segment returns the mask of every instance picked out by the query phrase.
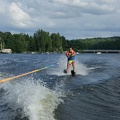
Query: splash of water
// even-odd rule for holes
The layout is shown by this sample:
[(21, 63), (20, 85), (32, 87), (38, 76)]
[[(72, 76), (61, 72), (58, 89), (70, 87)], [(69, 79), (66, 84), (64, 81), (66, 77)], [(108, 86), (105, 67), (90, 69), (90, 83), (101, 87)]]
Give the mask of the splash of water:
[(27, 78), (29, 79), (17, 83), (13, 82), (5, 84), (4, 83), (4, 88), (6, 92), (5, 101), (7, 101), (7, 103), (11, 105), (15, 112), (18, 108), (21, 108), (23, 112), (22, 113), (23, 116), (21, 117), (27, 117), (31, 120), (55, 120), (54, 116), (54, 112), (58, 105), (59, 104), (64, 101), (61, 98), (62, 94), (61, 93), (56, 91), (57, 90), (52, 90), (48, 89), (46, 85), (42, 82), (35, 83), (31, 78)]
[[(54, 68), (50, 68), (53, 70), (48, 70), (48, 72), (47, 73), (51, 75), (63, 76), (66, 75), (63, 71), (65, 68), (66, 70), (67, 64), (67, 60), (66, 58), (63, 62), (56, 67)], [(81, 63), (77, 60), (76, 61), (76, 72), (77, 70), (76, 74), (81, 75), (87, 75), (88, 73), (88, 69), (85, 65)], [(73, 69), (71, 64), (70, 69), (68, 75), (70, 75), (70, 71)], [(60, 61), (63, 59), (63, 55), (62, 57), (57, 60)]]

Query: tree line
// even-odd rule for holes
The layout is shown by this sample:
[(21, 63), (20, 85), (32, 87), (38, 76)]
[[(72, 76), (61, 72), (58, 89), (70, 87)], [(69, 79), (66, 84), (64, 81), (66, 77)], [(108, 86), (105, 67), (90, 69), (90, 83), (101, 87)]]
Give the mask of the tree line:
[(11, 49), (13, 53), (33, 52), (39, 52), (37, 53), (48, 52), (62, 52), (66, 50), (70, 47), (71, 47), (75, 50), (78, 51), (86, 49), (91, 49), (112, 50), (120, 50), (120, 38), (119, 36), (103, 38), (94, 38), (78, 39), (68, 40), (63, 36), (62, 36), (58, 33), (54, 33), (50, 34), (50, 33), (45, 31), (41, 29), (39, 29), (31, 36), (27, 34), (22, 33), (18, 34), (12, 34), (9, 32), (0, 32), (0, 45), (2, 44), (3, 47), (7, 49), (7, 48)]

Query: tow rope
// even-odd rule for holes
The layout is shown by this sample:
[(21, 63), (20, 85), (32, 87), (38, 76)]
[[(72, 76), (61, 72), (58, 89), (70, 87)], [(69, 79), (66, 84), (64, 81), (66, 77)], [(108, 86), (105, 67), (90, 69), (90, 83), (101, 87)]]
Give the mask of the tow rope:
[(55, 66), (58, 65), (64, 61), (65, 59), (61, 61), (50, 65), (42, 68), (36, 69), (32, 71), (18, 75), (11, 77), (3, 79), (0, 80), (0, 83), (3, 83), (11, 80), (25, 76), (33, 73), (38, 72), (42, 70), (44, 70)]

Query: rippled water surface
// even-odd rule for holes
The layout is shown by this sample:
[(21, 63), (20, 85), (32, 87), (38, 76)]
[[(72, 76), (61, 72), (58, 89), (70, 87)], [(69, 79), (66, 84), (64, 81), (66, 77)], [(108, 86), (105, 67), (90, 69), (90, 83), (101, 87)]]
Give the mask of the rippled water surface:
[[(0, 54), (0, 80), (4, 79), (19, 75), (25, 73), (38, 69), (41, 71), (30, 74), (7, 82), (0, 83), (0, 120), (120, 120), (120, 54), (78, 54), (76, 55), (77, 63), (76, 61), (77, 69), (77, 73), (75, 77), (70, 76), (70, 72), (67, 76), (63, 72), (66, 66), (66, 58), (64, 54)], [(43, 67), (45, 69), (39, 69)]]

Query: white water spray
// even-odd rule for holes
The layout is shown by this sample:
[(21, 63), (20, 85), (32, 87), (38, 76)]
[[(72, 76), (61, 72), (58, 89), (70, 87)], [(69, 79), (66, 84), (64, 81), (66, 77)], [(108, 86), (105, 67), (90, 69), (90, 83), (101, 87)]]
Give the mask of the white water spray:
[[(66, 58), (62, 56), (62, 57), (57, 60), (59, 61), (63, 59), (64, 59), (64, 61), (55, 67), (50, 69), (50, 71), (49, 69), (47, 73), (51, 75), (63, 76), (67, 74), (63, 73), (63, 70), (66, 69), (67, 65), (67, 58), (65, 59)], [(76, 61), (76, 74), (81, 75), (87, 75), (88, 73), (88, 68), (83, 64), (77, 61), (79, 60), (76, 60)], [(70, 71), (72, 70), (72, 66), (71, 64), (70, 69), (68, 75), (70, 75)]]
[(60, 98), (63, 95), (59, 93), (61, 92), (58, 92), (48, 89), (45, 84), (41, 82), (37, 83), (36, 83), (30, 78), (26, 79), (28, 80), (24, 80), (24, 82), (17, 82), (19, 83), (13, 82), (4, 84), (4, 86), (3, 86), (6, 92), (5, 101), (9, 104), (16, 110), (19, 108), (22, 108), (23, 112), (23, 117), (27, 117), (31, 120), (55, 120), (54, 116), (54, 112), (58, 105), (59, 104), (64, 101)]

